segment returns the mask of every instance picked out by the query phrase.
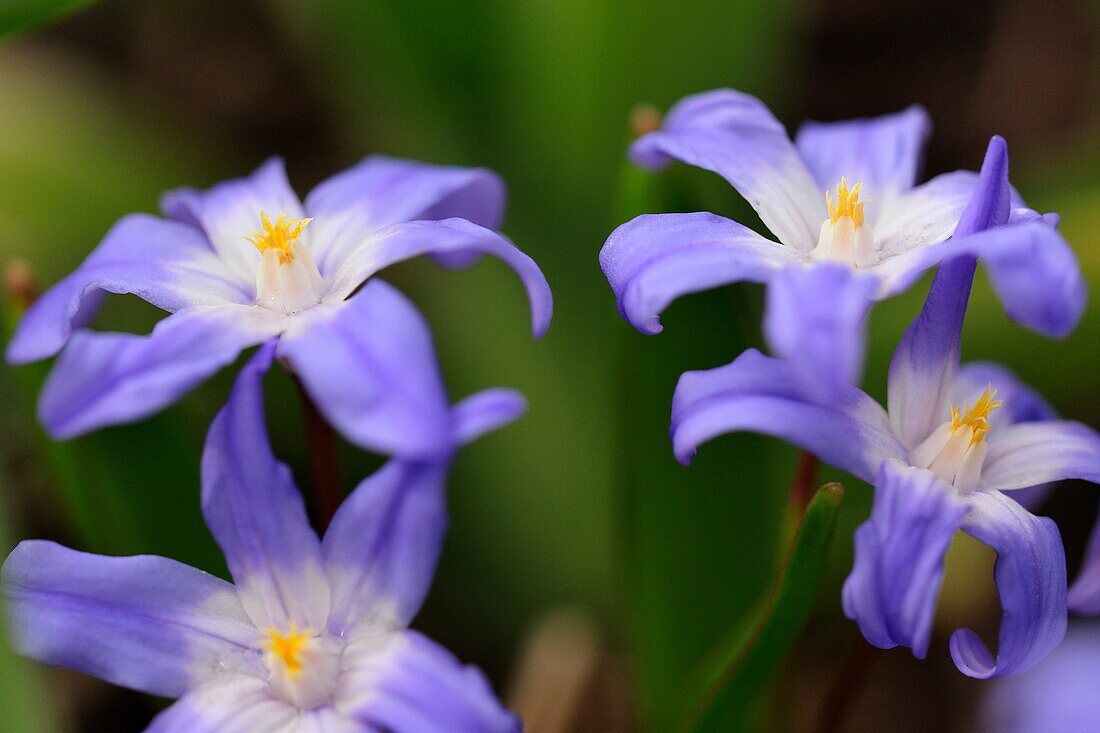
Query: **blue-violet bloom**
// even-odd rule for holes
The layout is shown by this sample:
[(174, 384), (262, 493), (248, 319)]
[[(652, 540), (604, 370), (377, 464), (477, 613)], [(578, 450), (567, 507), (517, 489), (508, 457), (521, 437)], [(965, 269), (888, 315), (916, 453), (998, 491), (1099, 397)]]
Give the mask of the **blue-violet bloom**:
[[(428, 731), (474, 733), (519, 731), (518, 718), (502, 708), (481, 672), (460, 664), (449, 652), (407, 626), (426, 597), (447, 525), (443, 487), (450, 457), (428, 462), (393, 459), (359, 485), (341, 506), (321, 541), (309, 526), (302, 498), (288, 468), (273, 456), (264, 422), (262, 380), (276, 347), (266, 343), (241, 372), (229, 400), (210, 428), (202, 460), (202, 508), (207, 524), (225, 555), (233, 584), (169, 559), (155, 556), (111, 557), (81, 553), (47, 541), (23, 541), (3, 566), (3, 587), (15, 649), (34, 659), (91, 674), (118, 685), (179, 700), (150, 723), (149, 733), (196, 733)], [(514, 393), (506, 410), (499, 393), (483, 393), (455, 406), (453, 425), (460, 443), (515, 418), (523, 403)]]
[[(995, 657), (971, 629), (956, 630), (949, 641), (953, 658), (960, 671), (975, 678), (999, 677), (1024, 671), (1046, 656), (1060, 642), (1066, 627), (1066, 566), (1061, 538), (1052, 520), (1034, 516), (1006, 493), (1072, 477), (1100, 483), (1100, 435), (1083, 424), (1051, 418), (1044, 401), (1004, 368), (990, 364), (959, 365), (960, 336), (976, 260), (963, 258), (940, 267), (921, 314), (907, 330), (890, 365), (887, 411), (861, 390), (849, 386), (832, 403), (820, 403), (800, 385), (791, 363), (749, 350), (726, 367), (683, 375), (673, 400), (672, 436), (676, 456), (689, 462), (699, 444), (725, 432), (747, 430), (781, 437), (876, 487), (872, 517), (856, 531), (854, 568), (843, 589), (845, 614), (857, 621), (867, 641), (881, 648), (908, 646), (919, 659), (927, 653), (935, 607), (944, 570), (944, 554), (958, 528), (997, 550), (995, 577), (1004, 612)], [(963, 234), (1005, 224), (1010, 217), (1007, 159), (994, 149), (983, 167), (983, 181), (958, 225)]]
[(1100, 697), (1095, 693), (1100, 686), (1100, 625), (1074, 621), (1070, 626), (1063, 643), (1040, 665), (1023, 675), (994, 683), (987, 691), (981, 706), (978, 724), (974, 729), (983, 733), (1050, 733), (1054, 731), (1081, 733), (1100, 733)]
[(768, 283), (764, 330), (772, 353), (789, 361), (796, 377), (824, 403), (846, 384), (857, 384), (863, 365), (865, 316), (872, 301), (886, 299), (908, 288), (924, 271), (945, 260), (964, 255), (981, 257), (1010, 317), (1050, 336), (1069, 333), (1083, 312), (1085, 287), (1071, 250), (1058, 232), (1012, 193), (1010, 225), (961, 237), (955, 228), (975, 189), (977, 174), (966, 171), (946, 173), (917, 186), (923, 148), (931, 127), (928, 115), (919, 106), (881, 117), (833, 123), (806, 122), (793, 143), (772, 113), (756, 98), (727, 89), (687, 97), (671, 108), (660, 129), (640, 137), (629, 150), (634, 162), (654, 170), (674, 159), (720, 174), (746, 199), (778, 241), (771, 240), (734, 221), (707, 212), (642, 215), (614, 230), (600, 253), (601, 266), (615, 294), (621, 316), (645, 335), (661, 331), (659, 315), (677, 297), (737, 281)]
[[(500, 258), (518, 273), (529, 295), (534, 333), (540, 336), (548, 327), (553, 305), (548, 284), (536, 264), (498, 232), (506, 201), (503, 182), (489, 170), (445, 167), (375, 156), (319, 184), (302, 202), (290, 187), (281, 159), (270, 159), (249, 177), (225, 182), (205, 191), (185, 189), (168, 192), (160, 202), (165, 218), (139, 213), (122, 218), (77, 270), (44, 294), (27, 312), (6, 351), (9, 362), (20, 363), (46, 358), (64, 349), (43, 389), (38, 412), (43, 423), (56, 437), (74, 437), (105, 425), (137, 420), (163, 408), (254, 344), (278, 340), (278, 358), (296, 374), (323, 414), (353, 443), (383, 452), (425, 456), (446, 449), (440, 424), (410, 425), (423, 414), (404, 410), (393, 402), (415, 391), (415, 372), (401, 363), (402, 331), (374, 318), (359, 301), (362, 283), (390, 264), (427, 253), (446, 267), (464, 267), (486, 253)], [(94, 314), (102, 292), (134, 294), (170, 313), (146, 336), (84, 330)], [(326, 361), (332, 352), (362, 363), (355, 373), (342, 372)]]

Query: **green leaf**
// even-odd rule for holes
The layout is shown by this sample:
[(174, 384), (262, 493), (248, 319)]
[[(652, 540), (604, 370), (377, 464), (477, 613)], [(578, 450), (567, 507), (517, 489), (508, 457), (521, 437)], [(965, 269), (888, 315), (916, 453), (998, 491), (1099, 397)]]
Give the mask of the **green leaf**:
[(723, 731), (756, 729), (760, 721), (756, 719), (766, 690), (790, 648), (797, 641), (811, 614), (827, 567), (828, 553), (843, 495), (841, 485), (833, 483), (819, 489), (807, 509), (782, 576), (772, 595), (763, 605), (752, 624), (740, 623), (720, 647), (716, 649), (699, 674), (699, 688), (676, 730), (681, 731)]
[(65, 15), (92, 4), (98, 0), (0, 0), (0, 37), (8, 36), (14, 33), (31, 31)]

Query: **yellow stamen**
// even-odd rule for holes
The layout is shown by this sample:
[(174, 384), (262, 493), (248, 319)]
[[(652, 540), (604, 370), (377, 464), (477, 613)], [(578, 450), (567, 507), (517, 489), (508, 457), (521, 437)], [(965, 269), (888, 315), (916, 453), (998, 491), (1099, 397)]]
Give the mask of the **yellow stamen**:
[(310, 629), (300, 629), (292, 623), (285, 633), (277, 629), (272, 628), (265, 631), (268, 637), (263, 643), (264, 650), (282, 662), (289, 676), (296, 676), (302, 673), (303, 667), (302, 654), (309, 644), (314, 635)]
[(297, 240), (305, 228), (312, 220), (311, 218), (297, 219), (288, 219), (285, 213), (279, 215), (278, 219), (273, 223), (265, 212), (261, 210), (260, 215), (262, 230), (255, 231), (245, 239), (253, 244), (261, 253), (265, 253), (268, 249), (275, 248), (281, 265), (294, 259), (291, 247), (292, 243)]
[(951, 405), (951, 427), (952, 433), (965, 425), (973, 430), (971, 445), (981, 442), (990, 429), (988, 417), (991, 412), (1003, 405), (1003, 400), (995, 400), (996, 392), (990, 384), (973, 406), (965, 406), (965, 412), (956, 407)]
[(849, 216), (856, 227), (862, 226), (864, 219), (863, 209), (866, 201), (862, 202), (858, 200), (862, 184), (858, 183), (849, 190), (846, 179), (842, 177), (836, 189), (837, 198), (835, 203), (830, 193), (826, 190), (826, 199), (831, 223), (835, 225), (842, 216)]

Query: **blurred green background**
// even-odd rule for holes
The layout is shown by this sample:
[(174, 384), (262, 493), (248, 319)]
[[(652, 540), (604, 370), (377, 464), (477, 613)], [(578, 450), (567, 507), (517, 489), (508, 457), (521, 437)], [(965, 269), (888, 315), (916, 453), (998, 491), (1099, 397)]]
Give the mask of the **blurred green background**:
[[(1094, 290), (1100, 282), (1100, 30), (1094, 4), (1069, 0), (760, 2), (627, 0), (297, 1), (109, 0), (66, 15), (83, 2), (0, 1), (0, 63), (0, 261), (25, 260), (43, 285), (54, 282), (78, 264), (119, 216), (154, 209), (160, 191), (183, 184), (202, 186), (249, 171), (270, 154), (282, 154), (299, 193), (372, 152), (495, 169), (508, 181), (511, 201), (504, 231), (541, 264), (555, 292), (555, 322), (543, 342), (531, 340), (521, 289), (499, 262), (454, 275), (417, 261), (387, 272), (428, 314), (453, 396), (498, 384), (519, 388), (531, 401), (525, 419), (462, 453), (451, 482), (452, 527), (436, 584), (416, 625), (489, 673), (500, 693), (524, 711), (534, 732), (655, 729), (677, 713), (686, 679), (700, 659), (766, 595), (790, 539), (786, 491), (795, 470), (793, 449), (752, 435), (723, 438), (704, 449), (690, 470), (675, 464), (667, 438), (669, 400), (679, 372), (726, 363), (747, 345), (756, 345), (760, 293), (751, 288), (724, 289), (686, 299), (669, 310), (661, 336), (642, 338), (620, 320), (595, 258), (612, 227), (642, 210), (711, 210), (752, 223), (751, 213), (723, 181), (682, 167), (656, 178), (624, 164), (631, 110), (641, 102), (664, 108), (688, 93), (729, 85), (761, 96), (792, 129), (802, 118), (834, 119), (883, 113), (920, 101), (936, 120), (927, 173), (978, 166), (991, 133), (1008, 137), (1016, 185), (1035, 208), (1058, 211)], [(202, 436), (228, 390), (232, 368), (156, 419), (51, 446), (32, 419), (41, 366), (0, 370), (3, 534), (6, 547), (25, 537), (52, 537), (84, 549), (118, 553), (156, 552), (225, 572), (198, 512), (198, 460)], [(929, 661), (918, 663), (901, 651), (876, 655), (874, 673), (846, 713), (849, 730), (966, 730), (980, 685), (957, 674), (947, 655), (946, 636), (962, 622), (995, 633), (998, 613), (987, 550), (964, 542), (954, 549)], [(850, 565), (851, 531), (869, 511), (869, 488), (825, 472), (845, 482), (846, 498), (818, 611), (759, 712), (769, 729), (814, 730), (844, 669), (859, 677), (857, 630), (839, 611), (839, 586)], [(972, 299), (963, 357), (1005, 361), (1070, 417), (1100, 425), (1096, 307), (1065, 342), (1046, 341), (1008, 322), (983, 280)], [(0, 652), (0, 729), (16, 731), (140, 731), (158, 703), (85, 678), (23, 662)], [(874, 312), (866, 387), (882, 397), (888, 357), (927, 289), (927, 280)], [(308, 483), (297, 402), (287, 379), (269, 378), (269, 418), (277, 450)], [(1097, 504), (1091, 487), (1065, 485), (1044, 508), (1063, 526), (1071, 568), (1076, 565)], [(103, 313), (101, 328), (148, 329), (156, 313), (133, 298), (118, 298)], [(344, 447), (343, 474), (349, 488), (378, 462)]]

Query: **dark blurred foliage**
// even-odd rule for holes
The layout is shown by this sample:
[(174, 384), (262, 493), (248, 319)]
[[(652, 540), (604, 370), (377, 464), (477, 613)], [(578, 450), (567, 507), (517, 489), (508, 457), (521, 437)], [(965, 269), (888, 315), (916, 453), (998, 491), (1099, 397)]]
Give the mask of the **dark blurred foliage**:
[[(506, 177), (512, 197), (505, 231), (543, 266), (557, 297), (554, 325), (544, 342), (530, 340), (520, 289), (497, 263), (453, 275), (416, 262), (386, 274), (411, 293), (432, 322), (442, 363), (455, 397), (495, 383), (522, 389), (532, 405), (525, 420), (463, 453), (451, 484), (452, 530), (434, 590), (417, 625), (489, 672), (500, 691), (531, 715), (533, 731), (630, 729), (675, 715), (684, 680), (698, 662), (767, 592), (789, 540), (786, 491), (796, 452), (771, 440), (737, 435), (708, 446), (689, 470), (674, 464), (667, 440), (668, 403), (679, 372), (722, 364), (758, 339), (759, 291), (743, 286), (689, 298), (669, 309), (661, 336), (642, 338), (619, 320), (595, 257), (611, 227), (642, 210), (712, 210), (754, 223), (750, 210), (716, 177), (676, 167), (657, 182), (624, 164), (630, 111), (644, 101), (665, 108), (684, 94), (730, 85), (761, 96), (792, 129), (802, 118), (835, 119), (888, 112), (920, 101), (936, 120), (927, 173), (977, 166), (989, 135), (1008, 137), (1015, 183), (1033, 207), (1058, 211), (1094, 288), (1100, 283), (1100, 116), (1097, 10), (1084, 0), (751, 2), (628, 0), (352, 2), (108, 0), (34, 33), (6, 41), (0, 64), (0, 258), (23, 257), (46, 284), (68, 272), (124, 212), (153, 209), (160, 191), (180, 184), (205, 185), (249, 170), (270, 154), (283, 155), (298, 191), (376, 151), (444, 163), (490, 166)], [(30, 366), (0, 376), (8, 540), (41, 535), (102, 552), (161, 552), (224, 573), (198, 514), (197, 467), (202, 434), (228, 390), (232, 369), (156, 419), (52, 447), (34, 426), (31, 405), (41, 370)], [(849, 730), (966, 730), (982, 685), (955, 672), (944, 642), (963, 623), (994, 634), (998, 613), (988, 552), (971, 542), (954, 547), (929, 660), (869, 650), (839, 610), (839, 586), (850, 565), (850, 534), (869, 509), (868, 488), (825, 470), (849, 489), (819, 611), (783, 671), (764, 710), (776, 730), (814, 730), (840, 705)], [(1068, 416), (1100, 425), (1100, 388), (1095, 379), (1100, 322), (1092, 305), (1076, 335), (1063, 342), (1047, 341), (1008, 322), (983, 281), (973, 297), (963, 356), (1006, 361)], [(156, 703), (70, 673), (43, 670), (3, 657), (0, 730), (139, 731)], [(889, 355), (924, 294), (923, 284), (874, 313), (866, 386), (882, 397)], [(269, 378), (269, 418), (277, 451), (308, 487), (298, 408), (288, 379)], [(1062, 525), (1071, 566), (1077, 563), (1096, 508), (1092, 487), (1066, 484), (1044, 508)], [(148, 329), (155, 314), (130, 299), (117, 299), (102, 316), (103, 327)], [(378, 464), (344, 445), (342, 473), (348, 488)]]

